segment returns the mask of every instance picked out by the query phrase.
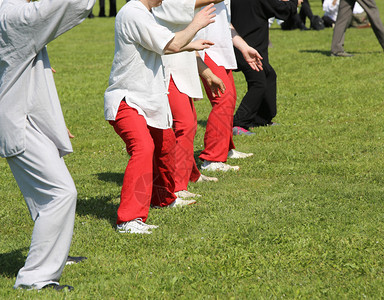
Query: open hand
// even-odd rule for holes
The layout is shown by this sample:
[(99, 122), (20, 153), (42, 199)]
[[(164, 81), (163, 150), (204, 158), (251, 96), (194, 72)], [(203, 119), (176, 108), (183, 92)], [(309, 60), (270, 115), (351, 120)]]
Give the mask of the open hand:
[(259, 53), (258, 52), (258, 51), (253, 48), (248, 46), (242, 53), (244, 58), (253, 70), (259, 71), (263, 69), (261, 60), (263, 59)]
[(195, 16), (192, 22), (201, 29), (214, 22), (215, 22), (214, 17), (215, 19), (216, 14), (212, 13), (216, 10), (213, 3), (211, 3), (211, 4), (205, 7), (198, 12)]
[(206, 82), (207, 82), (210, 88), (212, 96), (215, 97), (221, 97), (221, 94), (224, 94), (226, 88), (223, 81), (217, 76), (212, 73), (207, 79), (206, 77)]

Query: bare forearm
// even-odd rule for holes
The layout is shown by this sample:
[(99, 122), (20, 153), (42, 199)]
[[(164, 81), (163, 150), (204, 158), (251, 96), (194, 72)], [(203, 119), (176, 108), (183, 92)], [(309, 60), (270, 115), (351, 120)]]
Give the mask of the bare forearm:
[(211, 74), (211, 73), (213, 74), (211, 70), (204, 62), (201, 58), (197, 51), (196, 54), (196, 58), (197, 62), (198, 70), (199, 75), (206, 80)]
[(248, 46), (248, 45), (240, 36), (235, 29), (231, 23), (230, 26), (232, 38), (233, 45), (239, 50), (242, 52), (242, 50), (246, 49)]
[(258, 71), (262, 70), (262, 64), (261, 60), (263, 59), (256, 49), (253, 48), (249, 46), (246, 42), (236, 31), (234, 27), (230, 24), (233, 45), (241, 52), (245, 60), (250, 65), (252, 69)]
[(164, 54), (169, 54), (176, 53), (182, 51), (201, 50), (206, 48), (207, 42), (213, 44), (208, 41), (201, 40), (200, 43), (195, 43), (198, 41), (191, 42), (193, 38), (199, 30), (210, 24), (214, 22), (214, 17), (216, 16), (214, 13), (215, 9), (212, 4), (205, 7), (198, 12), (195, 16), (192, 22), (183, 30), (179, 32), (175, 33), (174, 37), (167, 45), (164, 49)]
[(183, 51), (189, 51), (188, 46), (188, 45), (196, 34), (200, 28), (195, 24), (192, 21), (184, 30), (177, 32), (176, 32), (174, 37), (169, 43), (166, 47), (164, 53), (167, 54), (177, 53)]
[(225, 92), (226, 88), (223, 81), (213, 73), (211, 69), (205, 64), (198, 53), (199, 52), (196, 52), (196, 56), (198, 69), (199, 74), (205, 81), (208, 85), (210, 89), (210, 91), (213, 97), (221, 97), (221, 93), (222, 94)]

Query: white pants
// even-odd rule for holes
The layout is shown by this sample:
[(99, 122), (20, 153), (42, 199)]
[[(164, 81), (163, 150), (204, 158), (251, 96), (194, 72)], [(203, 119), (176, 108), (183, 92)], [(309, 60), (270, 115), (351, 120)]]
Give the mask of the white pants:
[(77, 194), (76, 188), (62, 157), (60, 157), (58, 150), (52, 141), (45, 136), (35, 125), (28, 121), (26, 131), (26, 150), (21, 154), (7, 159), (9, 165), (26, 202), (32, 218), (35, 223), (29, 252), (24, 266), (19, 270), (14, 288), (22, 287), (27, 288), (39, 289), (50, 283), (58, 283), (66, 262), (72, 238), (75, 214)]

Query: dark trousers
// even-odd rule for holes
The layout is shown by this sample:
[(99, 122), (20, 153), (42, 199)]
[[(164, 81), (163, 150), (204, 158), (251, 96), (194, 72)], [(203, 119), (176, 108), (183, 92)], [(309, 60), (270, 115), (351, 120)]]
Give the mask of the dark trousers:
[(306, 22), (306, 17), (307, 19), (307, 16), (311, 23), (312, 22), (313, 16), (313, 14), (309, 3), (308, 0), (304, 0), (301, 5), (301, 8), (299, 14), (301, 21), (305, 26)]
[(307, 17), (311, 23), (314, 15), (313, 14), (309, 3), (308, 0), (304, 0), (301, 5), (301, 7), (300, 12), (290, 16), (288, 19), (281, 24), (281, 28), (284, 30), (303, 29), (305, 29), (306, 19)]
[(248, 90), (241, 102), (235, 114), (234, 119), (233, 126), (239, 126), (245, 128), (268, 125), (276, 115), (277, 111), (276, 106), (276, 74), (273, 68), (270, 66), (262, 71), (258, 72), (253, 70), (248, 66), (243, 66), (242, 71), (245, 76), (248, 86)]
[(340, 0), (340, 4), (337, 18), (334, 29), (331, 50), (332, 53), (344, 52), (344, 45), (345, 33), (351, 21), (353, 12), (353, 8), (356, 1), (360, 4), (367, 14), (373, 30), (382, 48), (384, 49), (384, 27), (380, 17), (379, 11), (376, 4), (374, 0)]
[[(116, 4), (116, 0), (109, 0), (110, 8), (109, 16), (112, 17), (116, 16), (117, 12)], [(100, 8), (99, 17), (104, 17), (105, 15), (105, 0), (99, 0), (99, 4)]]

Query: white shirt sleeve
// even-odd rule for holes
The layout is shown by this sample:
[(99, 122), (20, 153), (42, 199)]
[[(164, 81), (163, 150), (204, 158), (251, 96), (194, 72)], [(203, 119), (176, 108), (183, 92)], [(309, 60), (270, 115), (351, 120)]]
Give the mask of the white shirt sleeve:
[(152, 9), (154, 14), (156, 18), (162, 21), (173, 24), (179, 24), (177, 25), (183, 24), (187, 25), (193, 21), (194, 15), (194, 11), (196, 0), (164, 0), (161, 5)]
[[(9, 16), (7, 18), (11, 24), (8, 25), (13, 29), (15, 35), (19, 36), (19, 40), (23, 42), (27, 39), (30, 41), (30, 46), (34, 46), (36, 54), (42, 50), (48, 43), (80, 23), (87, 17), (96, 0), (78, 0), (74, 1), (68, 0), (42, 0), (35, 2), (28, 3), (25, 1), (20, 0), (9, 4), (17, 6), (18, 10), (8, 10), (9, 14), (15, 13), (16, 17)], [(7, 3), (4, 0), (4, 5)]]
[(161, 55), (164, 54), (164, 49), (169, 42), (174, 36), (174, 35), (170, 30), (163, 26), (157, 23), (152, 15), (148, 10), (148, 13), (138, 10), (133, 10), (129, 13), (137, 15), (129, 21), (126, 25), (125, 23), (127, 38), (139, 44), (143, 47), (151, 51), (153, 51)]

